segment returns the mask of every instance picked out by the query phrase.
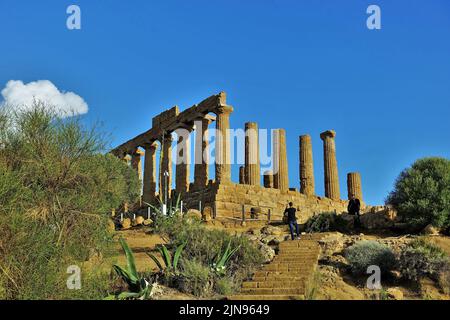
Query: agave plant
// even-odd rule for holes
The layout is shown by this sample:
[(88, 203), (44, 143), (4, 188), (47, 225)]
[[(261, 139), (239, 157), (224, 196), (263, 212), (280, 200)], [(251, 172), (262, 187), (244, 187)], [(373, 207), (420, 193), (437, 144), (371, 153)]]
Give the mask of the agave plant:
[(231, 249), (231, 240), (230, 240), (225, 250), (226, 251), (221, 252), (217, 254), (214, 260), (215, 261), (211, 263), (211, 267), (212, 271), (221, 276), (225, 274), (227, 265), (231, 257), (239, 250), (240, 246), (235, 247), (237, 248)]
[(142, 300), (147, 299), (152, 295), (153, 284), (151, 284), (144, 278), (139, 275), (136, 269), (135, 261), (133, 253), (124, 239), (120, 237), (119, 241), (121, 246), (125, 253), (127, 262), (127, 267), (123, 268), (118, 265), (114, 265), (113, 268), (117, 274), (121, 277), (123, 281), (127, 283), (129, 291), (120, 293), (117, 295), (110, 295), (106, 298), (107, 300), (116, 299), (138, 299)]
[(155, 255), (152, 254), (147, 252), (146, 253), (155, 263), (157, 265), (161, 272), (165, 273), (172, 272), (177, 273), (178, 271), (178, 263), (182, 252), (187, 243), (183, 243), (183, 244), (177, 247), (176, 248), (173, 257), (171, 255), (169, 251), (164, 244), (162, 247), (159, 247), (158, 250), (160, 254), (163, 259), (164, 263), (165, 266), (162, 265)]

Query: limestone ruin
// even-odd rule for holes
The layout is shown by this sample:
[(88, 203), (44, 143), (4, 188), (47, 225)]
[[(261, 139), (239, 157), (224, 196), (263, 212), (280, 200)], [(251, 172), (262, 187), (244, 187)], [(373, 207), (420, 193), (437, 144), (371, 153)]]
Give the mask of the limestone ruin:
[[(346, 211), (347, 201), (340, 198), (340, 192), (335, 143), (336, 133), (332, 130), (325, 131), (319, 136), (323, 140), (325, 197), (316, 196), (315, 191), (312, 145), (312, 138), (308, 135), (299, 136), (299, 169), (300, 192), (289, 186), (286, 140), (286, 133), (284, 129), (275, 129), (273, 137), (273, 171), (265, 171), (263, 175), (263, 187), (261, 183), (258, 126), (255, 122), (245, 123), (245, 164), (239, 168), (239, 183), (231, 182), (231, 174), (229, 120), (234, 108), (226, 103), (226, 93), (222, 92), (206, 99), (198, 104), (180, 112), (177, 106), (165, 111), (153, 118), (152, 128), (117, 147), (110, 152), (120, 158), (130, 162), (133, 168), (137, 170), (140, 176), (142, 172), (142, 158), (145, 150), (142, 203), (156, 204), (158, 197), (163, 200), (166, 192), (169, 200), (181, 195), (186, 209), (193, 208), (198, 209), (200, 201), (202, 210), (210, 212), (213, 218), (219, 219), (249, 217), (252, 209), (270, 216), (274, 219), (280, 219), (287, 203), (291, 201), (301, 209), (300, 222), (304, 221), (314, 214), (322, 212), (335, 212), (340, 213)], [(208, 128), (214, 121), (217, 132), (215, 142), (216, 153), (215, 166), (215, 179), (211, 180), (209, 176), (208, 162), (205, 156), (209, 147)], [(354, 195), (362, 200), (361, 175), (354, 172), (347, 175), (348, 198)], [(190, 161), (189, 134), (196, 130), (195, 147), (194, 181), (190, 184)], [(182, 129), (188, 134), (178, 135), (177, 147), (176, 172), (172, 173), (172, 133)], [(159, 144), (160, 154), (160, 172), (156, 173), (156, 153)], [(165, 186), (172, 186), (172, 180), (175, 180), (175, 190), (165, 190)], [(157, 174), (159, 174), (159, 185), (157, 190)]]

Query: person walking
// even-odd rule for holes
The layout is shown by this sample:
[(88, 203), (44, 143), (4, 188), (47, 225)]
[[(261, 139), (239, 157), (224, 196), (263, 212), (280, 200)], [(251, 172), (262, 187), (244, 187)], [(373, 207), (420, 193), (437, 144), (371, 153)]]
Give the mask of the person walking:
[(300, 239), (299, 227), (297, 222), (296, 215), (296, 210), (293, 206), (293, 202), (289, 202), (289, 206), (285, 209), (284, 214), (287, 218), (287, 222), (289, 225), (289, 227), (291, 235), (291, 239), (293, 240), (295, 239), (294, 234), (294, 227), (297, 237), (297, 239)]
[(349, 201), (347, 209), (348, 209), (348, 213), (355, 216), (354, 219), (354, 226), (355, 228), (359, 228), (361, 227), (360, 214), (360, 206), (361, 208), (360, 200), (353, 195), (352, 195), (350, 200)]

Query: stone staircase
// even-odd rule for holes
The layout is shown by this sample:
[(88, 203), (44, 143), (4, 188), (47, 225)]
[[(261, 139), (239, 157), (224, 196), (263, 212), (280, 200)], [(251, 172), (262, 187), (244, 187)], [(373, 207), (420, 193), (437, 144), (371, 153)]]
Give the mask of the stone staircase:
[(318, 234), (303, 236), (301, 240), (288, 240), (280, 243), (278, 253), (272, 261), (254, 274), (252, 279), (243, 283), (240, 294), (228, 297), (228, 300), (304, 300), (307, 296), (309, 283), (313, 280), (317, 266), (320, 253), (320, 248), (318, 242), (322, 236)]

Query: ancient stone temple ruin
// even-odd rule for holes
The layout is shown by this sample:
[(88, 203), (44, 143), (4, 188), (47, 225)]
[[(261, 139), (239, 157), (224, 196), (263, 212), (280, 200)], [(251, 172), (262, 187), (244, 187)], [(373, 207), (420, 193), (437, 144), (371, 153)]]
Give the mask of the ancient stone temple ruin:
[[(340, 198), (340, 191), (335, 141), (336, 133), (332, 130), (326, 130), (320, 136), (323, 143), (325, 197), (320, 197), (315, 194), (312, 143), (311, 135), (301, 135), (299, 139), (299, 191), (289, 186), (286, 135), (285, 129), (273, 129), (273, 138), (272, 157), (273, 171), (265, 171), (261, 177), (258, 125), (254, 122), (245, 123), (245, 164), (239, 168), (239, 183), (232, 182), (231, 175), (229, 120), (234, 108), (226, 103), (226, 93), (221, 92), (181, 112), (177, 106), (165, 111), (153, 118), (152, 128), (119, 146), (111, 152), (116, 156), (129, 161), (142, 177), (143, 189), (142, 202), (156, 204), (158, 199), (174, 199), (180, 194), (186, 208), (200, 208), (208, 218), (219, 219), (250, 217), (250, 212), (259, 212), (261, 218), (280, 219), (289, 200), (301, 209), (301, 223), (314, 213), (327, 212), (346, 212), (347, 201)], [(215, 149), (215, 180), (210, 179), (208, 161), (206, 157), (209, 141), (208, 128), (214, 121), (216, 130)], [(347, 175), (348, 198), (354, 195), (362, 200), (361, 179), (359, 173), (353, 172)], [(189, 135), (195, 129), (194, 182), (190, 182), (190, 166), (191, 160)], [(177, 134), (176, 171), (172, 171), (172, 133), (182, 129), (188, 134)], [(175, 189), (171, 190), (172, 180), (175, 180)], [(155, 159), (159, 147), (160, 159)], [(156, 172), (157, 160), (159, 164), (159, 172)], [(157, 187), (157, 173), (159, 182)]]

